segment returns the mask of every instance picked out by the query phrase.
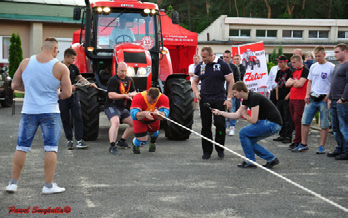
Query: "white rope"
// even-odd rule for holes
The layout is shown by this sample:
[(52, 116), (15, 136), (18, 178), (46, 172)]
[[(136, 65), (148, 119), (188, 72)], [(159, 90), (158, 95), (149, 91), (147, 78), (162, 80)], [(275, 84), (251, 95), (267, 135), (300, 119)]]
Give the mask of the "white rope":
[(264, 170), (278, 177), (295, 186), (307, 192), (324, 201), (342, 210), (347, 213), (348, 213), (348, 209), (330, 200), (311, 190), (287, 178), (259, 164), (232, 150), (198, 133), (164, 116), (158, 113), (156, 114), (158, 115), (165, 119), (191, 132), (208, 141), (234, 154), (239, 157), (240, 157), (250, 162)]
[[(88, 79), (83, 78), (79, 80), (78, 79), (77, 83), (74, 84), (75, 86), (80, 87), (86, 86), (90, 86), (91, 83), (87, 80)], [(102, 91), (107, 92), (107, 90), (97, 87), (97, 89)], [(86, 82), (81, 82), (84, 81)]]

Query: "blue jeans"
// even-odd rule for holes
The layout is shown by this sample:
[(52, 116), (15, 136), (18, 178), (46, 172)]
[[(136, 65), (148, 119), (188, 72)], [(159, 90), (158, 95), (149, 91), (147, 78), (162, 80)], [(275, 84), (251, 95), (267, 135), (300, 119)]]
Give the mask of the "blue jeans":
[(302, 122), (301, 120), (302, 125), (310, 125), (314, 117), (319, 110), (320, 112), (320, 125), (321, 129), (325, 129), (329, 128), (329, 110), (327, 106), (327, 102), (321, 101), (317, 102), (310, 98), (310, 103), (305, 105), (304, 112), (303, 111)]
[[(240, 99), (238, 99), (235, 97), (233, 97), (232, 100), (232, 108), (228, 110), (230, 111), (228, 112), (235, 112), (239, 109), (240, 105)], [(228, 127), (232, 127), (231, 126), (235, 127), (237, 122), (237, 120), (231, 119), (229, 119), (229, 123)]]
[(337, 142), (337, 144), (336, 151), (341, 152), (348, 154), (348, 103), (337, 103), (337, 100), (332, 100), (331, 106), (330, 109), (332, 126), (334, 135)]
[(18, 132), (17, 146), (16, 150), (24, 151), (25, 152), (29, 152), (31, 148), (31, 145), (37, 130), (40, 125), (42, 133), (44, 140), (44, 150), (47, 152), (53, 151), (56, 152), (58, 151), (58, 143), (60, 138), (61, 132), (61, 128), (60, 113), (29, 114), (23, 113), (20, 122)]
[(275, 157), (274, 155), (265, 148), (258, 144), (257, 142), (272, 135), (276, 134), (281, 130), (281, 125), (271, 122), (267, 120), (260, 120), (255, 124), (250, 124), (242, 128), (239, 132), (239, 136), (242, 148), (246, 157), (252, 161), (256, 161), (255, 154), (264, 159), (268, 161), (272, 161)]

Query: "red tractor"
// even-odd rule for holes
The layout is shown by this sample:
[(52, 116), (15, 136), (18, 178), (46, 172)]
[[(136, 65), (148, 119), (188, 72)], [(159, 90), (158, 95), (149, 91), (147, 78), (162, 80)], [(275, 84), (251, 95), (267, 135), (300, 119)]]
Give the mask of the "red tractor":
[[(85, 0), (86, 7), (83, 12), (81, 30), (73, 37), (78, 39), (78, 43), (74, 43), (72, 47), (77, 53), (76, 64), (83, 75), (91, 82), (96, 82), (98, 87), (106, 89), (106, 85), (109, 78), (116, 74), (118, 63), (126, 62), (128, 66), (127, 75), (133, 79), (138, 92), (154, 87), (157, 87), (170, 98), (170, 118), (191, 129), (193, 123), (194, 97), (186, 72), (173, 72), (172, 61), (168, 50), (164, 45), (163, 35), (161, 25), (161, 17), (165, 14), (160, 12), (156, 4), (131, 0), (96, 1), (90, 5), (89, 0)], [(84, 140), (96, 140), (99, 132), (99, 114), (103, 109), (107, 92), (85, 87), (78, 89), (79, 93), (84, 127)], [(176, 140), (184, 140), (189, 138), (190, 132), (169, 122), (163, 122), (166, 138)], [(76, 21), (81, 19), (81, 8), (75, 7), (73, 16)], [(182, 57), (192, 61), (192, 57)]]

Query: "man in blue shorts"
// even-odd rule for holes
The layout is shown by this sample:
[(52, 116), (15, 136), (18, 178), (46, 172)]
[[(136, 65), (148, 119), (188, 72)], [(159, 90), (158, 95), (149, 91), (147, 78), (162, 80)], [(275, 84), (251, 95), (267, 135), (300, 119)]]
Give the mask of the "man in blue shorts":
[[(12, 171), (12, 178), (9, 184), (6, 188), (7, 192), (13, 193), (17, 191), (17, 183), (24, 165), (27, 152), (31, 151), (31, 145), (37, 130), (40, 125), (44, 141), (44, 149), (46, 153), (44, 162), (45, 174), (45, 183), (41, 194), (50, 194), (64, 192), (65, 188), (58, 187), (53, 181), (54, 174), (56, 166), (57, 158), (56, 154), (58, 150), (58, 144), (61, 132), (60, 112), (59, 110), (58, 99), (65, 99), (70, 97), (72, 90), (69, 75), (69, 69), (56, 58), (58, 51), (58, 43), (56, 39), (52, 38), (46, 38), (41, 48), (42, 52), (39, 55), (33, 56), (22, 61), (14, 76), (12, 87), (13, 90), (25, 91), (24, 101), (22, 111), (22, 115), (19, 126), (16, 152), (14, 156)], [(59, 87), (61, 87), (62, 92), (58, 92)]]

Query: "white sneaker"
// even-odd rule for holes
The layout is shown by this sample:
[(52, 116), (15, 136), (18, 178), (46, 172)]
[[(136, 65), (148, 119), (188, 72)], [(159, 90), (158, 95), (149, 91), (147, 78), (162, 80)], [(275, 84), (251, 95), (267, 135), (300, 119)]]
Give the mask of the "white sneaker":
[(232, 126), (230, 127), (229, 136), (231, 136), (235, 135), (235, 127)]
[(6, 191), (10, 193), (13, 193), (17, 191), (17, 186), (18, 188), (17, 184), (13, 184), (9, 183), (10, 184), (6, 187)]
[(52, 186), (52, 188), (48, 188), (44, 186), (42, 190), (42, 194), (51, 194), (60, 193), (65, 191), (65, 188), (58, 187), (56, 183), (53, 183)]

